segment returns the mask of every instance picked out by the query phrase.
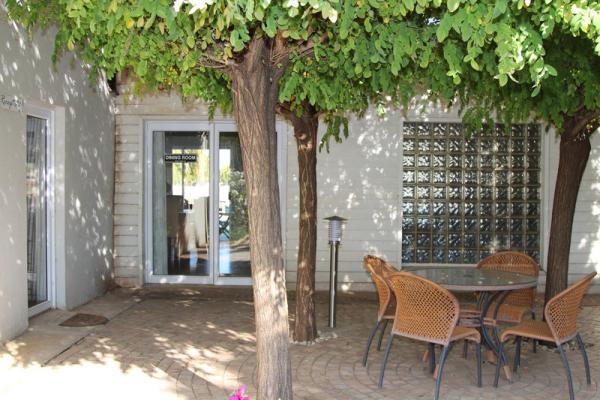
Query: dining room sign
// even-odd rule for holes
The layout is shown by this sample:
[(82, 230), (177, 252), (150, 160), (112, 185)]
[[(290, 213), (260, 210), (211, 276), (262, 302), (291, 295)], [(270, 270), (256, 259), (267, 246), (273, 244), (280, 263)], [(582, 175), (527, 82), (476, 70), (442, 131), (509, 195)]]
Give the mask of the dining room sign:
[(21, 97), (12, 95), (0, 94), (0, 108), (15, 112), (23, 112), (24, 101)]
[(164, 158), (166, 163), (167, 162), (196, 162), (197, 160), (197, 155), (195, 154), (165, 154)]

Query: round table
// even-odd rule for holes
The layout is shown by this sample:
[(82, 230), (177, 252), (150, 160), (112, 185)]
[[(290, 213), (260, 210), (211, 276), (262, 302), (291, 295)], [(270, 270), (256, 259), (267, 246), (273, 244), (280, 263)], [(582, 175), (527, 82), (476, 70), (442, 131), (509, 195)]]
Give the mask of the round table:
[(537, 286), (537, 277), (511, 272), (480, 269), (469, 267), (433, 267), (421, 268), (406, 268), (405, 270), (434, 282), (451, 291), (462, 292), (475, 292), (479, 294), (477, 304), (479, 326), (485, 345), (495, 352), (497, 357), (502, 360), (507, 378), (511, 380), (511, 371), (508, 367), (507, 359), (499, 343), (498, 331), (495, 323), (491, 324), (494, 339), (490, 336), (485, 324), (485, 318), (491, 305), (495, 302), (495, 307), (493, 318), (495, 320), (501, 304), (512, 290), (531, 288)]

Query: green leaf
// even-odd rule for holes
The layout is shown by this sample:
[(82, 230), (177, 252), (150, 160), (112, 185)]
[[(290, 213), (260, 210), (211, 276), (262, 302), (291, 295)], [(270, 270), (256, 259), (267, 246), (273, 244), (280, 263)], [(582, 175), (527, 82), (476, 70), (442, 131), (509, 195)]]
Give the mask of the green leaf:
[(496, 0), (492, 18), (494, 19), (505, 13), (507, 9), (507, 0)]
[(460, 4), (460, 0), (448, 0), (447, 2), (447, 6), (449, 11), (452, 12), (456, 11), (459, 8)]
[(195, 44), (195, 37), (193, 36), (187, 36), (186, 41), (187, 46), (191, 48), (194, 48)]
[(251, 20), (253, 18), (254, 10), (254, 0), (247, 0), (245, 16), (247, 20)]
[(277, 25), (276, 21), (273, 16), (274, 15), (269, 15), (269, 16), (266, 21), (266, 24), (264, 24), (264, 30), (267, 35), (272, 38), (275, 37), (277, 30)]
[(407, 10), (412, 11), (414, 10), (415, 4), (415, 0), (403, 0), (402, 3), (406, 8)]
[(257, 20), (262, 21), (264, 17), (264, 9), (261, 7), (257, 7), (254, 12), (254, 16), (255, 16)]
[(446, 14), (441, 20), (437, 30), (436, 31), (436, 36), (439, 42), (443, 42), (448, 36), (449, 33), (452, 28), (452, 25), (453, 19), (451, 15)]
[(498, 76), (500, 86), (502, 87), (506, 85), (508, 81), (508, 77), (507, 74), (500, 74), (499, 77)]
[(142, 60), (136, 65), (135, 72), (137, 76), (142, 77), (147, 74), (148, 69), (148, 65), (146, 60)]

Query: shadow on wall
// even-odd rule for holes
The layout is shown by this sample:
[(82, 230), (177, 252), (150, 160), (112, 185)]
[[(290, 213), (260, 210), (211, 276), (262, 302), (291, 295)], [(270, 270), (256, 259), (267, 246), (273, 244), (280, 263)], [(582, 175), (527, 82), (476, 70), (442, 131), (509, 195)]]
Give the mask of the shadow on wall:
[[(576, 272), (586, 274), (595, 271), (600, 272), (600, 130), (591, 135), (592, 148), (584, 176), (583, 177), (580, 189), (573, 228), (573, 241), (571, 247), (571, 261), (570, 272)], [(577, 263), (581, 266), (579, 271), (573, 271), (573, 264)], [(579, 238), (578, 242), (575, 238)]]
[[(323, 151), (318, 153), (317, 176), (318, 215), (317, 224), (318, 237), (317, 250), (317, 279), (328, 270), (329, 255), (326, 235), (327, 225), (322, 218), (335, 214), (349, 219), (345, 227), (340, 252), (340, 272), (339, 279), (344, 291), (350, 290), (355, 280), (367, 282), (367, 275), (357, 279), (357, 274), (363, 274), (361, 265), (363, 256), (368, 253), (379, 254), (393, 261), (397, 259), (400, 240), (400, 212), (398, 199), (399, 185), (401, 138), (399, 119), (393, 112), (379, 119), (374, 110), (368, 112), (362, 120), (353, 119), (350, 123), (350, 136), (341, 143), (330, 142), (330, 152)], [(292, 233), (288, 238), (297, 240), (298, 208), (299, 203), (297, 165), (290, 165), (290, 171), (295, 171), (291, 178), (293, 198), (288, 206), (290, 211), (289, 228)], [(296, 242), (294, 248), (288, 248), (288, 269), (294, 274), (298, 246)], [(295, 142), (290, 142), (289, 153), (296, 154)], [(321, 120), (320, 133), (324, 132), (324, 124)], [(296, 156), (291, 156), (290, 162), (296, 163)]]
[[(348, 218), (340, 251), (340, 279), (342, 283), (342, 290), (350, 290), (354, 283), (370, 282), (368, 276), (361, 266), (363, 255), (372, 254), (380, 256), (399, 266), (401, 258), (402, 225), (401, 216), (402, 146), (402, 120), (407, 119), (400, 111), (388, 110), (382, 117), (378, 116), (375, 110), (371, 109), (361, 120), (352, 119), (349, 126), (350, 136), (341, 143), (331, 142), (330, 153), (323, 151), (318, 154), (318, 230), (317, 275), (326, 273), (329, 257), (325, 233), (327, 228), (322, 218), (334, 214)], [(299, 200), (297, 191), (298, 179), (296, 174), (290, 184), (296, 186), (293, 200), (289, 207), (292, 212), (290, 228), (296, 230), (298, 219), (297, 209)], [(430, 104), (425, 107), (415, 104), (414, 110), (418, 107), (444, 115), (452, 112)], [(288, 260), (296, 262), (297, 244), (290, 254)], [(419, 120), (427, 121), (427, 115), (418, 115)], [(322, 122), (320, 132), (325, 131)], [(292, 271), (295, 266), (288, 265)]]
[(112, 219), (114, 151), (114, 124), (112, 100), (105, 79), (100, 78), (97, 83), (90, 82), (87, 77), (88, 67), (82, 68), (80, 60), (71, 53), (64, 54), (56, 65), (51, 62), (55, 32), (54, 28), (35, 33), (31, 41), (24, 29), (8, 19), (6, 14), (0, 7), (0, 87), (3, 94), (21, 97), (27, 102), (54, 110), (56, 122), (56, 139), (55, 163), (50, 172), (55, 180), (56, 216), (58, 220), (64, 212), (65, 230), (63, 238), (58, 231), (56, 239), (59, 246), (64, 242), (66, 250), (67, 307), (73, 307), (99, 294), (111, 279), (112, 265)]

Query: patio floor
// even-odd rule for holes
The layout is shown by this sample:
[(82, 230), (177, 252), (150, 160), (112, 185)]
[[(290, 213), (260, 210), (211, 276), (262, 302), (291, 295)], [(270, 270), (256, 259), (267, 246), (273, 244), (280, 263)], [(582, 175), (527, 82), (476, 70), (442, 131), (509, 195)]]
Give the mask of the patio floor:
[[(253, 309), (250, 289), (203, 287), (152, 287), (137, 291), (118, 290), (83, 307), (82, 312), (97, 312), (110, 318), (108, 324), (91, 328), (67, 328), (56, 326), (73, 313), (51, 311), (33, 319), (30, 332), (10, 343), (0, 353), (0, 399), (46, 398), (77, 399), (225, 399), (239, 384), (246, 384), (251, 398), (255, 399), (253, 381), (255, 369), (254, 354)], [(364, 346), (375, 315), (376, 305), (374, 292), (341, 296), (338, 308), (338, 327), (332, 331), (326, 328), (326, 294), (318, 296), (318, 318), (324, 340), (310, 346), (291, 344), (295, 399), (431, 399), (435, 383), (420, 360), (425, 345), (396, 338), (389, 360), (383, 390), (376, 387), (383, 352), (372, 351), (367, 369), (361, 363)], [(530, 344), (523, 344), (522, 366), (513, 383), (501, 379), (499, 389), (492, 388), (494, 366), (486, 363), (483, 367), (483, 388), (476, 388), (474, 351), (466, 361), (461, 356), (461, 345), (452, 351), (445, 369), (441, 395), (442, 399), (568, 399), (566, 378), (558, 353), (544, 349), (533, 355)], [(593, 385), (586, 385), (582, 359), (578, 351), (568, 351), (573, 373), (576, 396), (579, 400), (600, 398), (597, 382), (600, 376), (600, 353), (594, 345), (600, 342), (600, 304), (597, 296), (589, 296), (581, 313), (580, 328), (584, 341), (592, 346), (588, 350), (592, 372)], [(56, 354), (41, 356), (47, 348), (55, 349)], [(508, 356), (512, 359), (513, 350), (510, 346)]]

